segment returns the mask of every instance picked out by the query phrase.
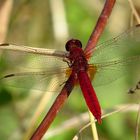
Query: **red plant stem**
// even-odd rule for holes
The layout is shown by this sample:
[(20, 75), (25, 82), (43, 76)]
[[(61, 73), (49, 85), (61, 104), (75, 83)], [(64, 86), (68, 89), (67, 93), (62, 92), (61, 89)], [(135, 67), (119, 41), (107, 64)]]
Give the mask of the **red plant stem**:
[(30, 140), (40, 140), (43, 136), (49, 127), (50, 125), (53, 121), (59, 111), (66, 100), (70, 94), (72, 90), (74, 87), (74, 85), (75, 79), (73, 74), (71, 74), (69, 78), (66, 82), (63, 88), (60, 93), (57, 97), (55, 101), (50, 109), (41, 123), (36, 130), (32, 136)]
[(102, 11), (95, 27), (93, 30), (93, 31), (90, 37), (86, 46), (85, 51), (84, 49), (86, 56), (87, 54), (87, 58), (91, 58), (89, 57), (91, 56), (93, 52), (93, 47), (94, 49), (104, 29), (108, 19), (111, 13), (113, 7), (116, 1), (117, 0), (106, 0), (106, 2)]

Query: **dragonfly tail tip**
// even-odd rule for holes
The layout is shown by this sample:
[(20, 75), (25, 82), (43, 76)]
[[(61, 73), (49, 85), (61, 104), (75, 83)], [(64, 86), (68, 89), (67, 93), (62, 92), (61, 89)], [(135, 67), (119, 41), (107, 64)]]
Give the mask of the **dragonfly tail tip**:
[(100, 118), (97, 119), (98, 124), (102, 124), (102, 119)]

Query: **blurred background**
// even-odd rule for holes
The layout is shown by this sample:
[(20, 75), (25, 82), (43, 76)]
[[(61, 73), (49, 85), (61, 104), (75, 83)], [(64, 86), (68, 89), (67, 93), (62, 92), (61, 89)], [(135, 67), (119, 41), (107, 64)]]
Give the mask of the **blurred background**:
[[(88, 0), (84, 1), (78, 0), (47, 0), (49, 1), (43, 0), (42, 1), (36, 0), (0, 0), (0, 43), (9, 43), (19, 45), (24, 45), (34, 47), (50, 48), (65, 51), (65, 44), (68, 39), (76, 38), (82, 41), (83, 46), (85, 46), (96, 23), (104, 4), (104, 0)], [(43, 118), (59, 92), (46, 92), (50, 91), (52, 83), (56, 80), (52, 78), (45, 92), (33, 90), (31, 87), (26, 90), (18, 88), (18, 82), (17, 84), (17, 88), (12, 89), (0, 82), (0, 140), (28, 140), (34, 130)], [(80, 128), (89, 122), (87, 108), (80, 90), (75, 89), (57, 116), (43, 139), (52, 140), (59, 140), (65, 139), (70, 140), (79, 132)], [(140, 78), (138, 69), (136, 69), (134, 79), (126, 78), (120, 78), (114, 82), (103, 86), (95, 87), (96, 91), (104, 113), (112, 112), (114, 109), (118, 109), (125, 104), (132, 102), (138, 104), (139, 102), (139, 98), (138, 93), (134, 95), (128, 95), (127, 92), (131, 87), (134, 88)], [(130, 140), (134, 139), (135, 135), (136, 120), (138, 111), (138, 107), (136, 105), (132, 110), (118, 113), (107, 117), (104, 119), (102, 125), (97, 125), (97, 129), (100, 140)], [(125, 1), (117, 0), (112, 13), (105, 30), (99, 42), (103, 42), (121, 33), (132, 26), (139, 23), (138, 22), (133, 14), (132, 5), (131, 1)], [(0, 50), (0, 73), (4, 73), (6, 69), (16, 69), (17, 65), (22, 65), (24, 59), (30, 66), (30, 60), (23, 58), (19, 55), (13, 56), (15, 55), (5, 53)], [(80, 133), (79, 139), (88, 140), (92, 140), (92, 135), (90, 126)], [(140, 15), (140, 0), (132, 0), (135, 8)], [(49, 60), (44, 63), (47, 65)], [(40, 62), (46, 61), (44, 60)]]

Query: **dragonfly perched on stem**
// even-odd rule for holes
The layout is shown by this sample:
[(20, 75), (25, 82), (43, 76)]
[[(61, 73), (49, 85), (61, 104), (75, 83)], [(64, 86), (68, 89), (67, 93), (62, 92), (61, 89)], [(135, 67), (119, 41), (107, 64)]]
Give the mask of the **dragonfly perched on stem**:
[[(82, 49), (82, 45), (80, 41), (76, 39), (69, 40), (66, 44), (66, 51), (59, 51), (47, 49), (39, 48), (35, 48), (24, 46), (19, 46), (8, 44), (0, 44), (0, 50), (7, 50), (2, 53), (10, 52), (9, 56), (9, 60), (11, 64), (16, 63), (15, 59), (19, 56), (23, 61), (24, 59), (30, 57), (32, 62), (28, 65), (24, 64), (20, 70), (21, 72), (17, 71), (6, 74), (1, 75), (0, 81), (10, 86), (22, 87), (29, 88), (38, 81), (39, 85), (36, 89), (42, 90), (41, 88), (44, 83), (46, 86), (52, 77), (60, 77), (61, 82), (59, 81), (55, 83), (61, 88), (61, 84), (66, 81), (68, 77), (70, 80), (67, 85), (67, 90), (69, 90), (69, 86), (73, 82), (73, 86), (78, 83), (79, 83), (83, 93), (86, 102), (88, 107), (99, 123), (101, 123), (101, 108), (94, 90), (92, 84), (95, 86), (109, 83), (115, 80), (124, 75), (124, 70), (128, 70), (127, 68), (131, 69), (135, 69), (135, 67), (140, 68), (140, 45), (139, 47), (140, 42), (139, 38), (140, 34), (140, 25), (136, 25), (118, 36), (97, 46), (98, 47), (92, 49), (85, 52)], [(88, 55), (90, 51), (94, 52), (92, 57), (89, 59)], [(58, 61), (62, 63), (59, 65), (55, 62)], [(37, 63), (42, 63), (43, 65), (38, 66)], [(55, 69), (52, 63), (53, 61), (55, 64)], [(14, 71), (15, 67), (9, 71)], [(48, 61), (52, 62), (49, 65)], [(64, 64), (64, 67), (60, 66)], [(90, 79), (93, 81), (91, 83)], [(18, 52), (20, 55), (17, 55)], [(7, 71), (4, 72), (7, 73)]]

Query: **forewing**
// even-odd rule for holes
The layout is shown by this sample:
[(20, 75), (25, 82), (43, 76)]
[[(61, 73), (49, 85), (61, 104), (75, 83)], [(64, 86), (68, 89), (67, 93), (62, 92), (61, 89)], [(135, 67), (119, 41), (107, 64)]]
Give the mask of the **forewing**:
[(118, 59), (126, 58), (128, 57), (137, 55), (140, 56), (140, 25), (135, 25), (137, 26), (132, 27), (123, 33), (118, 36), (107, 41), (99, 45), (97, 45), (97, 47), (90, 51), (93, 51), (93, 55), (90, 60), (91, 63), (101, 63), (105, 61), (110, 61)]

